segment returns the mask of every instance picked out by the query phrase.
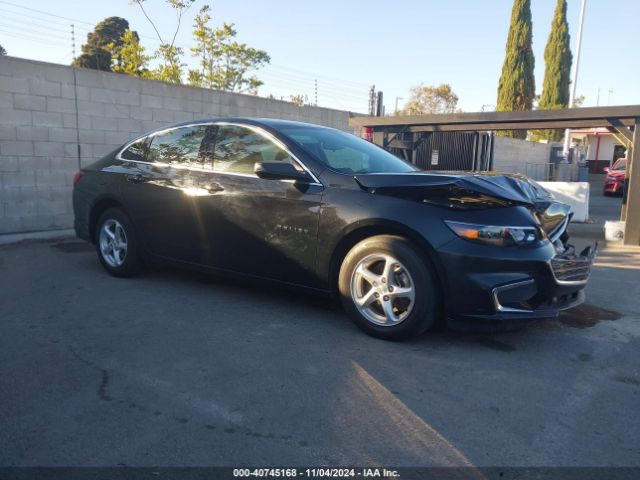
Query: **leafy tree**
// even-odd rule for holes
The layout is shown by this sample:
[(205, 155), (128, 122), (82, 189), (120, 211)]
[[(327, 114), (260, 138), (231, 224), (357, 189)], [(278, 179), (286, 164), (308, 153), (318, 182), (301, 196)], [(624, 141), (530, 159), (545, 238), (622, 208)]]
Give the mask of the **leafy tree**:
[(298, 94), (296, 95), (290, 95), (289, 97), (289, 101), (294, 104), (301, 107), (305, 105), (306, 101), (306, 96), (300, 95), (302, 94)]
[(112, 67), (112, 71), (139, 77), (151, 77), (148, 67), (150, 56), (145, 54), (145, 48), (140, 44), (138, 34), (134, 31), (128, 29), (123, 35), (119, 46), (114, 43), (107, 44), (107, 49), (115, 61)]
[(153, 28), (160, 42), (160, 47), (155, 51), (155, 56), (163, 60), (163, 64), (159, 67), (151, 74), (158, 79), (178, 83), (182, 83), (182, 70), (184, 66), (180, 59), (184, 52), (182, 48), (175, 46), (175, 41), (181, 25), (182, 19), (187, 10), (191, 7), (195, 0), (166, 0), (167, 4), (174, 9), (176, 17), (176, 27), (170, 41), (161, 34), (153, 21), (149, 16), (146, 11), (143, 4), (146, 0), (131, 0), (131, 3), (137, 4)]
[(419, 115), (439, 113), (453, 113), (457, 111), (458, 96), (453, 91), (449, 84), (442, 84), (438, 86), (426, 86), (421, 84), (411, 88), (410, 97), (404, 108), (396, 114), (399, 115)]
[(270, 62), (270, 56), (264, 51), (255, 49), (235, 40), (237, 33), (233, 25), (225, 22), (222, 27), (212, 28), (209, 24), (211, 20), (210, 7), (206, 5), (201, 8), (195, 19), (193, 32), (196, 44), (191, 50), (194, 57), (199, 57), (200, 69), (189, 71), (189, 83), (194, 86), (230, 91), (247, 91), (256, 92), (258, 87), (263, 84), (255, 75), (249, 76), (248, 73)]
[[(506, 53), (498, 88), (497, 111), (512, 111), (531, 110), (535, 96), (534, 57), (532, 49), (532, 28), (530, 0), (514, 0), (512, 11), (511, 22), (506, 45)], [(507, 131), (498, 131), (499, 135), (522, 139), (526, 138), (526, 131), (522, 130)]]
[(7, 53), (3, 46), (1, 44), (0, 46), (0, 56), (6, 55)]
[(82, 53), (73, 63), (74, 66), (101, 70), (107, 71), (111, 71), (112, 57), (108, 46), (112, 43), (115, 47), (120, 48), (122, 44), (122, 38), (124, 34), (129, 28), (129, 24), (126, 19), (119, 17), (108, 17), (97, 24), (94, 30), (87, 35), (87, 43), (82, 46)]
[[(570, 91), (570, 74), (572, 59), (570, 47), (570, 38), (567, 20), (567, 5), (566, 0), (558, 0), (555, 11), (551, 29), (545, 50), (545, 71), (543, 91), (538, 104), (538, 109), (556, 109), (565, 108), (569, 105)], [(533, 132), (532, 138), (537, 139), (545, 139), (553, 141), (561, 141), (564, 135), (564, 130), (542, 130)]]

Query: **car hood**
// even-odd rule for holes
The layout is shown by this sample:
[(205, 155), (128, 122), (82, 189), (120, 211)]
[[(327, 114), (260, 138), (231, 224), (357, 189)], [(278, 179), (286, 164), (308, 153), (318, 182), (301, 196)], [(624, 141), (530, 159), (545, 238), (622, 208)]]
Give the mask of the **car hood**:
[(623, 170), (613, 171), (615, 170), (610, 170), (608, 173), (609, 176), (619, 178), (621, 179), (625, 177), (626, 173), (627, 172)]
[(402, 174), (371, 174), (355, 175), (354, 179), (362, 189), (373, 194), (394, 196), (452, 209), (471, 209), (494, 208), (518, 205), (527, 207), (545, 231), (550, 237), (566, 225), (570, 217), (570, 207), (555, 200), (549, 192), (536, 182), (522, 175), (509, 174), (476, 173), (474, 174), (417, 172)]
[(471, 192), (503, 200), (517, 204), (534, 206), (543, 202), (552, 202), (553, 198), (550, 193), (534, 181), (524, 176), (515, 174), (500, 174), (482, 173), (472, 174), (416, 172), (414, 173), (398, 174), (392, 173), (355, 175), (356, 182), (364, 189), (372, 193), (391, 193), (397, 189), (422, 190), (425, 194), (431, 191), (454, 190)]

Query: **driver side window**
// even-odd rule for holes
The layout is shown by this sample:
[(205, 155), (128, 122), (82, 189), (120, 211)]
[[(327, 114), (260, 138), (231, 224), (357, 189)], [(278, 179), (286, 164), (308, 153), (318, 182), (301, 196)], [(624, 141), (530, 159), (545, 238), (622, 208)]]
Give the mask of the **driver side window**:
[(260, 134), (246, 127), (228, 125), (219, 127), (214, 150), (214, 171), (247, 174), (254, 174), (255, 163), (262, 162), (274, 162), (281, 161), (291, 163), (298, 168), (296, 163), (285, 150)]

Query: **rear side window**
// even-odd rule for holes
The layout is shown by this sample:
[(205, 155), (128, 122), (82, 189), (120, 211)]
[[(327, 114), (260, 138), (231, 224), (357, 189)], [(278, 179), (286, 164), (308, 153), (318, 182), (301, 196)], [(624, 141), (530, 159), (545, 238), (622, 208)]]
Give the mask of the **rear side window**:
[(175, 165), (204, 168), (212, 168), (212, 152), (215, 139), (215, 133), (216, 127), (208, 125), (200, 125), (188, 127), (181, 127), (169, 130), (153, 136), (149, 148), (148, 161), (154, 163), (163, 163)]
[(237, 126), (221, 126), (218, 131), (214, 154), (214, 170), (218, 171), (248, 174), (253, 174), (255, 162), (266, 162), (283, 161), (291, 163), (298, 168), (297, 164), (284, 149), (260, 134), (248, 128)]
[(121, 153), (120, 156), (121, 158), (126, 160), (141, 161), (145, 161), (145, 157), (147, 152), (146, 137), (132, 144)]

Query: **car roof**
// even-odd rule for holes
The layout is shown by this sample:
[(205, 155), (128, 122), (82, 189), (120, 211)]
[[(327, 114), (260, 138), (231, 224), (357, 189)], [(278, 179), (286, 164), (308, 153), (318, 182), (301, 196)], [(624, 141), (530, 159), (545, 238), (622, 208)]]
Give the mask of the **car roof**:
[(249, 117), (214, 117), (210, 118), (203, 118), (183, 121), (163, 126), (154, 130), (149, 133), (187, 125), (191, 125), (199, 123), (216, 122), (244, 123), (250, 125), (269, 127), (276, 129), (284, 127), (306, 127), (329, 128), (324, 126), (320, 125), (296, 121), (271, 118)]

